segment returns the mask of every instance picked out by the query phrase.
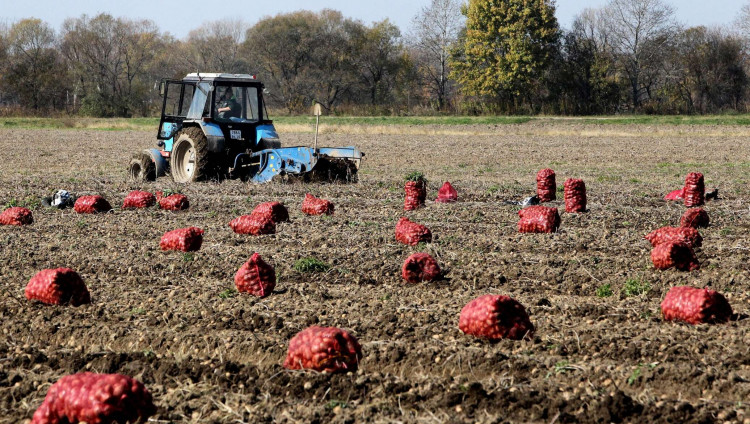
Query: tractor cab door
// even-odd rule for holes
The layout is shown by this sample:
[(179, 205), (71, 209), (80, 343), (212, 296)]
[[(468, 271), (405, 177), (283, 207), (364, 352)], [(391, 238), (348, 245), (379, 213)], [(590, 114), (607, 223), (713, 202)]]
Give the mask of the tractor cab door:
[[(196, 84), (191, 82), (186, 82), (174, 80), (167, 80), (162, 83), (161, 87), (163, 98), (163, 105), (160, 123), (157, 136), (158, 140), (168, 140), (171, 146), (171, 140), (174, 135), (182, 126), (183, 121), (188, 119), (189, 112), (196, 90)], [(167, 151), (171, 150), (170, 146), (168, 145)]]

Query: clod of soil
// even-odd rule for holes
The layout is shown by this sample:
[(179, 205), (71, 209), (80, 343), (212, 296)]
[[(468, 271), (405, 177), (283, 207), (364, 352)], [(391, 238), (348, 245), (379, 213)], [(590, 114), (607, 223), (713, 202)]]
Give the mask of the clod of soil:
[(678, 286), (670, 289), (661, 304), (662, 315), (667, 322), (672, 320), (683, 321), (694, 325), (702, 323), (721, 323), (729, 321), (733, 313), (732, 309), (728, 301), (722, 294), (710, 289), (702, 289), (686, 286)]
[(425, 226), (411, 221), (405, 217), (401, 217), (397, 223), (395, 230), (396, 240), (402, 243), (415, 246), (421, 242), (428, 243), (432, 241), (432, 235), (430, 230)]
[(75, 212), (82, 214), (92, 214), (111, 211), (112, 208), (108, 201), (99, 195), (89, 195), (87, 196), (82, 196), (77, 199), (74, 205)]
[(69, 304), (73, 306), (91, 303), (90, 294), (85, 284), (79, 275), (73, 270), (69, 268), (59, 268), (55, 269), (45, 269), (37, 273), (28, 283), (25, 289), (25, 295), (28, 300), (36, 300), (49, 305), (62, 305)]
[(705, 187), (703, 174), (696, 172), (692, 172), (686, 175), (683, 196), (684, 196), (685, 206), (690, 208), (694, 207), (701, 206), (705, 203)]
[(269, 234), (274, 234), (276, 231), (276, 225), (270, 213), (260, 214), (254, 212), (250, 215), (243, 215), (230, 221), (229, 225), (234, 232), (238, 234), (264, 235)]
[(686, 211), (681, 218), (680, 223), (681, 227), (698, 228), (705, 228), (709, 226), (710, 220), (707, 212), (701, 208), (691, 208)]
[(540, 202), (548, 202), (556, 200), (556, 175), (553, 169), (546, 168), (539, 171), (536, 176), (537, 186), (537, 195)]
[(414, 253), (406, 259), (402, 267), (402, 278), (410, 283), (417, 283), (423, 281), (431, 281), (439, 277), (441, 272), (440, 268), (436, 260), (428, 254), (424, 253)]
[(508, 296), (487, 294), (476, 298), (463, 307), (459, 321), (459, 329), (466, 334), (490, 340), (510, 339), (519, 340), (533, 337), (534, 328), (523, 305)]
[(587, 201), (586, 189), (584, 181), (580, 179), (568, 178), (564, 184), (564, 197), (566, 212), (571, 213), (578, 213), (586, 211)]
[(326, 327), (312, 326), (296, 334), (290, 341), (287, 356), (284, 362), (284, 367), (290, 369), (308, 369), (323, 372), (343, 372), (356, 371), (362, 356), (361, 347), (357, 339), (345, 330), (333, 327)]
[(0, 213), (0, 225), (13, 225), (18, 226), (29, 225), (33, 223), (33, 216), (31, 210), (23, 207), (11, 207)]
[(164, 210), (177, 211), (184, 210), (189, 208), (189, 203), (188, 199), (185, 195), (177, 193), (164, 197), (159, 196), (161, 195), (157, 191), (157, 197), (160, 208)]
[(692, 271), (700, 268), (700, 265), (691, 246), (681, 241), (665, 241), (655, 246), (651, 253), (651, 258), (655, 268), (663, 270), (674, 267), (679, 270), (684, 271)]
[(307, 215), (323, 215), (321, 214), (334, 215), (334, 207), (333, 203), (327, 200), (318, 198), (307, 193), (304, 200), (302, 204), (302, 212)]
[(650, 242), (653, 247), (666, 242), (684, 243), (693, 248), (701, 247), (702, 243), (702, 238), (698, 231), (694, 228), (688, 227), (662, 227), (647, 234), (644, 238)]
[(287, 208), (282, 203), (275, 201), (258, 204), (253, 210), (251, 214), (255, 214), (263, 216), (268, 215), (272, 219), (274, 223), (287, 222), (289, 221), (289, 216)]
[(536, 205), (527, 207), (518, 211), (519, 218), (517, 230), (522, 233), (552, 233), (558, 230), (561, 223), (561, 219), (557, 208)]
[(441, 203), (449, 203), (456, 202), (458, 197), (457, 196), (457, 190), (452, 186), (450, 182), (446, 181), (441, 187), (438, 192), (438, 198), (434, 201)]
[(117, 374), (100, 374), (85, 372), (62, 377), (50, 387), (42, 404), (34, 413), (31, 424), (62, 424), (75, 423), (104, 424), (134, 422), (145, 422), (157, 412), (151, 394), (142, 383), (128, 376)]
[(247, 262), (241, 266), (235, 275), (234, 279), (237, 290), (241, 293), (249, 293), (258, 297), (265, 297), (272, 293), (276, 283), (276, 274), (274, 268), (263, 260), (256, 251)]
[(129, 209), (146, 208), (152, 206), (156, 204), (156, 199), (155, 195), (149, 192), (135, 190), (137, 191), (131, 191), (125, 198), (123, 202), (122, 209)]
[(204, 231), (202, 229), (195, 227), (189, 227), (173, 230), (168, 232), (163, 235), (160, 241), (160, 246), (161, 250), (176, 250), (185, 252), (198, 251), (202, 244)]

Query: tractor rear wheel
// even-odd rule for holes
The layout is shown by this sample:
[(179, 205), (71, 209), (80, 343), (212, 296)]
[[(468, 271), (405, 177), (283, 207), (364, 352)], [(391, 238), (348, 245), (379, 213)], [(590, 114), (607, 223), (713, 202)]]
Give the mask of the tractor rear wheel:
[(129, 164), (128, 170), (130, 179), (136, 181), (154, 181), (156, 178), (156, 166), (151, 156), (147, 153), (143, 152), (139, 152), (133, 156)]
[(190, 127), (181, 131), (175, 136), (175, 140), (172, 151), (170, 161), (171, 174), (174, 181), (178, 183), (183, 183), (194, 182), (204, 178), (208, 167), (208, 143), (206, 138), (201, 129), (196, 127)]

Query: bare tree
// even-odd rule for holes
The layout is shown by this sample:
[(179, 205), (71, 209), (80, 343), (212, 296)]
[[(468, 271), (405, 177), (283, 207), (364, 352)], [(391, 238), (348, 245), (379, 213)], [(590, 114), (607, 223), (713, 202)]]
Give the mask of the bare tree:
[(461, 12), (461, 0), (432, 0), (430, 5), (423, 7), (419, 14), (412, 19), (413, 28), (409, 36), (409, 41), (412, 48), (421, 73), (425, 76), (431, 95), (435, 97), (437, 101), (438, 109), (442, 110), (449, 94), (450, 86), (448, 61), (450, 56), (450, 47), (455, 43), (464, 24), (464, 18)]
[(744, 38), (750, 40), (750, 3), (746, 3), (741, 9), (734, 23), (735, 27)]
[(644, 81), (651, 82), (653, 75), (649, 74), (649, 70), (658, 68), (657, 62), (663, 59), (662, 47), (678, 29), (674, 16), (674, 9), (662, 0), (611, 0), (603, 10), (603, 23), (608, 33), (607, 43), (616, 57), (620, 60), (622, 69), (626, 74), (629, 80), (634, 108), (638, 108), (641, 104), (641, 100), (649, 95), (650, 84), (644, 85)]
[(249, 25), (240, 19), (225, 19), (205, 23), (189, 33), (186, 45), (187, 49), (186, 59), (189, 65), (194, 71), (213, 72), (247, 73), (246, 64), (242, 61), (239, 53), (240, 47), (245, 40), (245, 36)]

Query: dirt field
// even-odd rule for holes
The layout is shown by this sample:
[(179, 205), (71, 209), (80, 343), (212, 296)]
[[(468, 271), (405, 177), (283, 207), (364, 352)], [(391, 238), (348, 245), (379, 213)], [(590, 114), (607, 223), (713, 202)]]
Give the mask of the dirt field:
[[(221, 423), (285, 422), (290, 423), (419, 422), (492, 423), (725, 422), (750, 424), (750, 241), (750, 156), (749, 129), (738, 127), (579, 126), (568, 122), (499, 126), (370, 128), (354, 134), (324, 133), (319, 145), (358, 145), (366, 154), (358, 185), (251, 184), (235, 181), (175, 187), (168, 178), (145, 186), (126, 181), (126, 164), (134, 151), (154, 144), (154, 131), (0, 130), (0, 204), (31, 205), (36, 223), (26, 228), (0, 227), (0, 412), (0, 423), (15, 423), (30, 418), (51, 384), (64, 375), (85, 370), (124, 373), (143, 381), (153, 394), (159, 411), (152, 422)], [(689, 171), (703, 172), (707, 187), (719, 187), (721, 200), (706, 205), (712, 224), (703, 234), (702, 269), (694, 272), (654, 271), (643, 235), (663, 225), (677, 225), (685, 206), (660, 200), (665, 193), (681, 187)], [(501, 202), (534, 194), (536, 172), (545, 166), (555, 169), (559, 188), (569, 176), (586, 180), (589, 213), (563, 215), (560, 231), (553, 235), (517, 234), (517, 208)], [(286, 370), (281, 366), (290, 337), (312, 324), (347, 328), (361, 341), (364, 357), (356, 374), (332, 375)], [(471, 299), (486, 293), (510, 295), (525, 305), (538, 332), (532, 341), (488, 343), (465, 336), (458, 329), (459, 311)], [(729, 324), (692, 326), (663, 322), (658, 305), (671, 285), (715, 288), (727, 296), (737, 316)], [(76, 269), (88, 285), (94, 303), (80, 307), (50, 307), (25, 301), (23, 287), (38, 270), (62, 266)], [(406, 285), (400, 279), (400, 266), (413, 249), (394, 240), (394, 225), (401, 215), (431, 227), (435, 241), (420, 248), (438, 258), (447, 278), (430, 284)], [(263, 201), (284, 201), (293, 221), (279, 225), (276, 236), (236, 236), (226, 223)], [(256, 251), (276, 268), (279, 279), (275, 293), (262, 300), (232, 292), (235, 271)], [(430, 181), (428, 199), (434, 199), (442, 182), (449, 179), (459, 191), (459, 204), (432, 204), (415, 212), (403, 213), (403, 175), (414, 170), (422, 170)], [(181, 213), (118, 210), (128, 190), (178, 188), (190, 198), (191, 210)], [(37, 199), (62, 188), (81, 194), (102, 194), (116, 207), (113, 213), (89, 217), (40, 207)], [(165, 231), (193, 225), (206, 229), (203, 248), (195, 254), (159, 251), (158, 240)], [(299, 210), (306, 191), (333, 201), (337, 213), (331, 217), (306, 217)], [(295, 260), (312, 256), (332, 265), (326, 273), (295, 272)], [(284, 134), (284, 144), (310, 144), (311, 134)]]

